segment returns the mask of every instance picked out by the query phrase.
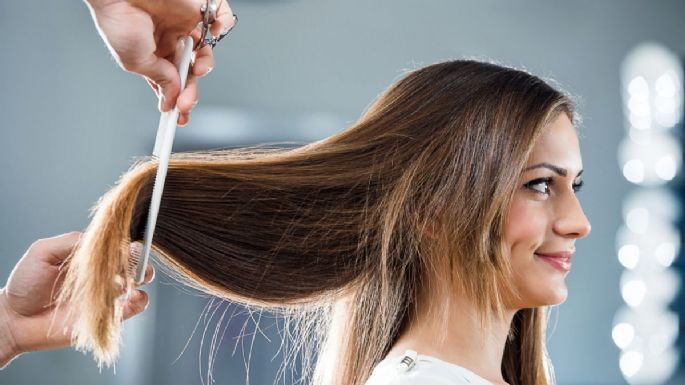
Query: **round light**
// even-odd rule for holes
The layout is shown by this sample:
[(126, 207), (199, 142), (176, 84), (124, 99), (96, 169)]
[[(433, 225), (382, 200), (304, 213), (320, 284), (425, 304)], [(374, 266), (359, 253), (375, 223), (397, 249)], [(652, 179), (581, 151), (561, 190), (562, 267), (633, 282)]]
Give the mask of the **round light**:
[(668, 70), (659, 77), (655, 82), (654, 87), (656, 94), (654, 98), (655, 112), (654, 117), (658, 124), (666, 128), (671, 128), (677, 124), (680, 119), (680, 110), (679, 106), (682, 96), (678, 88), (683, 86), (679, 84), (678, 74), (672, 70)]
[(643, 76), (636, 76), (629, 82), (628, 87), (628, 92), (631, 97), (638, 97), (646, 100), (649, 96), (649, 87), (646, 80)]
[(619, 249), (618, 256), (618, 260), (624, 267), (633, 270), (639, 261), (640, 257), (640, 251), (638, 246), (633, 244), (628, 244), (623, 246)]
[(659, 245), (655, 251), (655, 258), (662, 266), (667, 267), (671, 266), (676, 257), (676, 245), (671, 242), (664, 242)]
[(656, 175), (665, 181), (670, 181), (675, 177), (677, 170), (677, 162), (672, 154), (668, 154), (659, 159), (654, 166)]
[(647, 209), (643, 207), (637, 207), (639, 208), (634, 208), (629, 211), (626, 216), (626, 224), (629, 229), (635, 233), (640, 234), (644, 234), (647, 230), (649, 226), (649, 213)]
[(626, 179), (631, 182), (637, 184), (641, 184), (644, 180), (644, 167), (643, 162), (637, 159), (633, 159), (626, 162), (623, 167), (623, 174)]
[(628, 305), (632, 307), (636, 307), (640, 305), (644, 299), (646, 294), (646, 287), (645, 283), (641, 280), (636, 279), (626, 282), (621, 289), (621, 292), (624, 300)]
[(630, 114), (635, 116), (638, 118), (650, 118), (650, 108), (649, 101), (648, 97), (644, 97), (643, 95), (635, 95), (631, 96), (628, 102), (628, 107)]
[(635, 335), (635, 330), (633, 326), (627, 323), (619, 323), (613, 327), (612, 332), (612, 338), (618, 348), (624, 349), (627, 348), (632, 341)]
[(670, 71), (661, 75), (655, 82), (654, 88), (658, 97), (672, 98), (676, 97), (676, 81), (674, 78), (674, 74)]
[(643, 361), (643, 353), (636, 351), (629, 351), (621, 354), (619, 364), (621, 371), (625, 377), (629, 378), (636, 374), (640, 369), (642, 365)]

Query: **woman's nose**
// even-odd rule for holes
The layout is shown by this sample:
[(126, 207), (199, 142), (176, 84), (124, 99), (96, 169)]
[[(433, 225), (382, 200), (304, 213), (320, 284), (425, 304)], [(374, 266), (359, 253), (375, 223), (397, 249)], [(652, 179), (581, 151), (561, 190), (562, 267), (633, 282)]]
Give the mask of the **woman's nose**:
[(588, 235), (591, 230), (591, 225), (583, 210), (579, 201), (575, 195), (570, 199), (563, 201), (563, 206), (555, 223), (555, 231), (561, 236), (577, 238), (582, 238)]

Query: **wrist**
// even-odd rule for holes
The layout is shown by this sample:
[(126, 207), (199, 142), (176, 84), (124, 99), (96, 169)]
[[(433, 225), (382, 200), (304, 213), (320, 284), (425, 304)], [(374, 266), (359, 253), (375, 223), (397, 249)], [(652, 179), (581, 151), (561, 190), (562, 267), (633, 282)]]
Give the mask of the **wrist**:
[(0, 369), (4, 369), (11, 361), (22, 353), (17, 344), (14, 336), (13, 329), (16, 322), (16, 318), (12, 316), (11, 309), (8, 307), (6, 289), (0, 289)]

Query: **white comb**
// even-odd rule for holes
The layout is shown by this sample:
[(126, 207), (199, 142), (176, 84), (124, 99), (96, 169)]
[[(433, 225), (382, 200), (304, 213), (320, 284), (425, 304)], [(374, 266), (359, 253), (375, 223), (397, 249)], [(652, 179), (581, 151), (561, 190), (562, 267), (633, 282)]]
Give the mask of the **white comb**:
[[(171, 111), (161, 113), (160, 119), (153, 152), (153, 156), (158, 157), (158, 167), (155, 179), (145, 230), (142, 250), (142, 254), (138, 259), (135, 277), (135, 283), (140, 284), (143, 282), (151, 248), (153, 236), (155, 228), (167, 171), (172, 149), (179, 113), (179, 109), (175, 106)], [(183, 47), (176, 52), (181, 52), (179, 60), (178, 56), (176, 62), (178, 71), (180, 75), (180, 94), (185, 88), (187, 76), (193, 50), (193, 41), (191, 37), (187, 36), (180, 40)]]

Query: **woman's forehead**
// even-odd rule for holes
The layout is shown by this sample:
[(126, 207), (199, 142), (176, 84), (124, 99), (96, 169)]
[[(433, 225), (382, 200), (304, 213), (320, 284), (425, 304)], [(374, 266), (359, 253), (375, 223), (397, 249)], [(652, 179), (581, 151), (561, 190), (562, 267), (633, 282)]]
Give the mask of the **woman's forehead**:
[(547, 126), (537, 142), (530, 155), (527, 163), (527, 167), (542, 163), (549, 163), (568, 170), (573, 176), (583, 168), (578, 137), (575, 128), (566, 114), (561, 113), (550, 125)]

